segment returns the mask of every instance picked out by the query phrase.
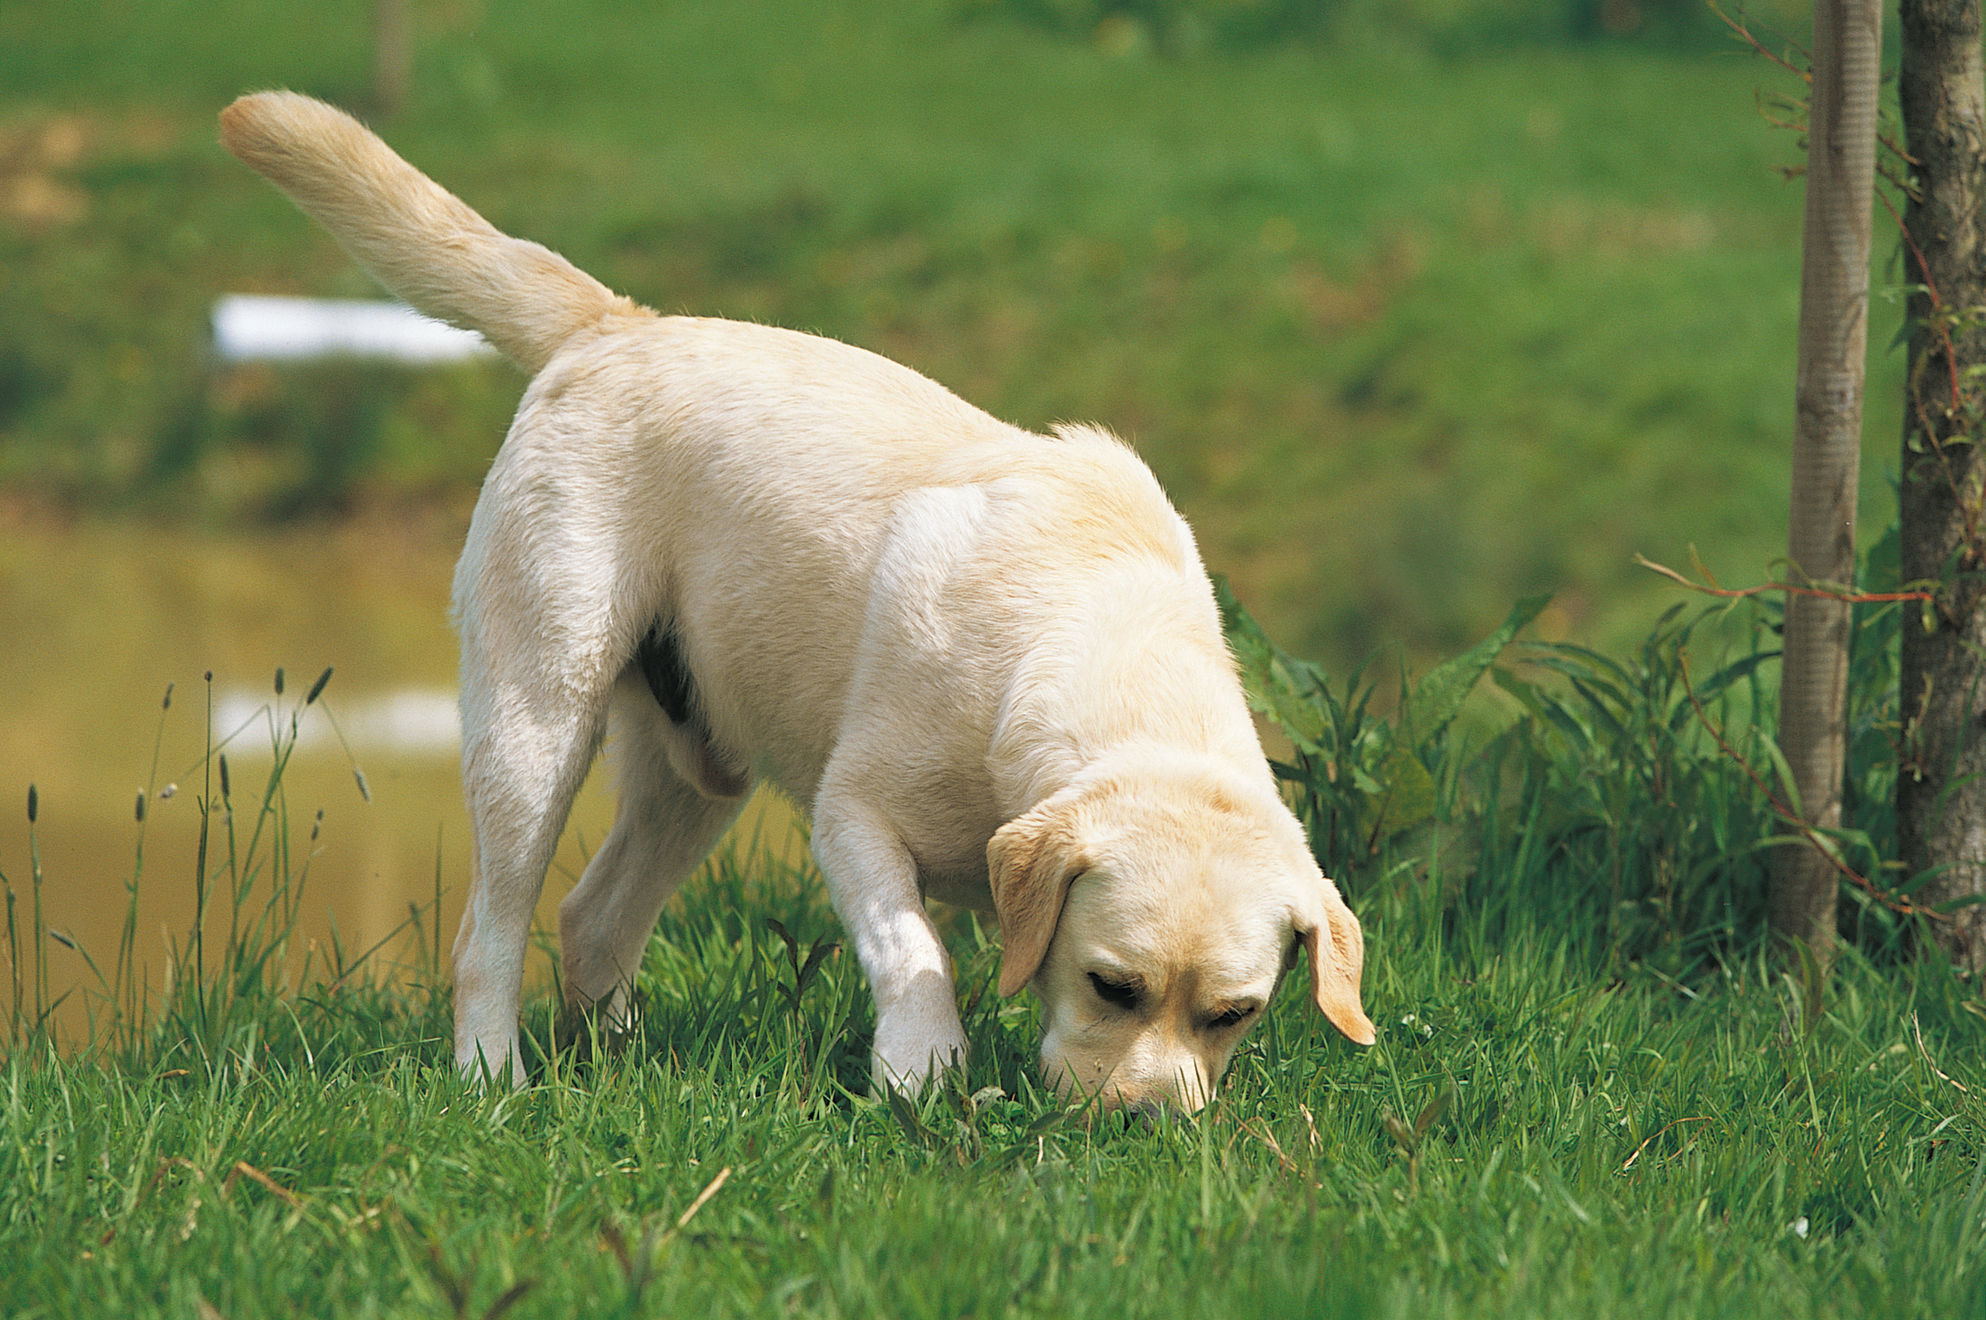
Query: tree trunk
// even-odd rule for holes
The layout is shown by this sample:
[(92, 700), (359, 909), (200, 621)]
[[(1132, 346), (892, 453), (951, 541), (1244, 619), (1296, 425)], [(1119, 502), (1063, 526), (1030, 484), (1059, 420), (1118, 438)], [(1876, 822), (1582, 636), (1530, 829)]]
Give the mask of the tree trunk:
[[(1986, 269), (1982, 269), (1982, 205), (1986, 203), (1986, 113), (1983, 109), (1980, 0), (1902, 0), (1900, 90), (1907, 150), (1915, 162), (1916, 189), (1906, 209), (1910, 326), (1901, 483), (1901, 547), (1903, 580), (1939, 582), (1933, 608), (1904, 622), (1901, 659), (1902, 749), (1897, 798), (1901, 850), (1908, 875), (1944, 868), (1920, 893), (1927, 902), (1944, 902), (1986, 891), (1986, 746), (1982, 679), (1986, 679), (1986, 577), (1981, 552), (1980, 387), (1968, 377), (1986, 361), (1980, 311), (1986, 304)], [(1986, 972), (1986, 908), (1971, 907), (1931, 927), (1962, 967)]]
[[(1852, 581), (1867, 317), (1868, 271), (1882, 16), (1877, 0), (1816, 0), (1789, 533), (1790, 574), (1793, 582), (1846, 584)], [(1844, 765), (1846, 680), (1852, 607), (1837, 600), (1789, 594), (1784, 644), (1780, 738), (1808, 823), (1823, 830), (1840, 825)], [(1806, 945), (1823, 971), (1830, 965), (1836, 937), (1837, 873), (1824, 854), (1809, 845), (1792, 845), (1779, 850), (1771, 882), (1769, 911), (1776, 935)]]

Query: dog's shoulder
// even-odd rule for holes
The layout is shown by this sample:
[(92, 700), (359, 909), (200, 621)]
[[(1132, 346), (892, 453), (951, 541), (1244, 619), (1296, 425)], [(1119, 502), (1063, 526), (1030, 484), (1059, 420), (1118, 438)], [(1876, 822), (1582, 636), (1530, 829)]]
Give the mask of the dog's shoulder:
[(1198, 554), (1189, 527), (1173, 506), (1153, 472), (1129, 445), (1099, 426), (1061, 424), (1031, 447), (1017, 464), (1018, 495), (1030, 511), (1030, 521), (1064, 548), (1090, 559), (1130, 557), (1157, 559), (1180, 569), (1198, 566)]

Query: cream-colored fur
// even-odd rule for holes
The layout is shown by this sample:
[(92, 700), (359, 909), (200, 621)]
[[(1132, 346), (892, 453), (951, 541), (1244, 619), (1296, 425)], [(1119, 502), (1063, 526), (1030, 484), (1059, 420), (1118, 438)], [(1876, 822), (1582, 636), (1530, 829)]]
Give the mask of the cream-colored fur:
[[(1118, 441), (1084, 426), (1041, 437), (999, 422), (899, 364), (831, 340), (756, 325), (655, 314), (618, 297), (544, 248), (502, 235), (339, 111), (292, 93), (245, 96), (221, 115), (226, 146), (293, 196), (382, 281), (423, 310), (481, 332), (534, 377), (480, 496), (456, 578), (466, 791), (477, 840), (474, 879), (455, 949), (458, 1065), (523, 1078), (516, 1040), (529, 917), (576, 789), (609, 732), (621, 795), (615, 827), (559, 911), (567, 994), (616, 1018), (661, 906), (720, 836), (755, 777), (765, 776), (812, 812), (814, 853), (877, 1002), (873, 1071), (879, 1085), (916, 1086), (966, 1053), (947, 957), (923, 904), (926, 895), (997, 912), (1004, 930), (1003, 994), (1033, 984), (1046, 1006), (1045, 1065), (1056, 1085), (1113, 1103), (1201, 1105), (1299, 946), (1310, 951), (1318, 1006), (1353, 1040), (1374, 1039), (1358, 999), (1361, 933), (1279, 797), (1243, 701), (1194, 540), (1143, 464)], [(693, 699), (679, 721), (667, 714), (636, 653), (665, 632)]]

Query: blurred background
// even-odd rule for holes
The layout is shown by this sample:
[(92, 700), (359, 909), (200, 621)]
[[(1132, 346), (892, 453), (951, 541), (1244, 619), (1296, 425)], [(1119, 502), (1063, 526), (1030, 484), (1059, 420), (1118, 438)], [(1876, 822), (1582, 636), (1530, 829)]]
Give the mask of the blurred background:
[[(1370, 655), (1418, 667), (1487, 633), (1523, 593), (1556, 592), (1538, 631), (1609, 648), (1639, 637), (1674, 595), (1632, 556), (1686, 566), (1692, 549), (1727, 583), (1761, 580), (1783, 552), (1801, 203), (1798, 139), (1760, 111), (1805, 91), (1694, 0), (666, 0), (0, 1), (0, 801), (39, 789), (38, 864), (20, 806), (0, 807), (0, 870), (19, 891), (39, 864), (52, 923), (100, 948), (142, 870), (141, 952), (189, 921), (204, 746), (231, 734), (237, 796), (268, 777), (271, 745), (322, 668), (337, 668), (319, 706), (303, 712), (283, 798), (300, 855), (311, 855), (311, 939), (363, 949), (440, 891), (444, 948), (467, 876), (468, 836), (455, 776), (447, 577), (480, 480), (524, 383), (507, 365), (232, 364), (213, 352), (210, 309), (229, 292), (366, 298), (377, 292), (324, 235), (215, 144), (214, 113), (242, 90), (288, 86), (359, 111), (403, 154), (509, 231), (541, 241), (651, 307), (792, 325), (884, 352), (1023, 426), (1093, 419), (1133, 441), (1197, 529), (1204, 554), (1284, 645), (1341, 671)], [(1872, 317), (1864, 528), (1889, 524), (1901, 364), (1896, 300), (1879, 295)], [(1760, 0), (1745, 17), (1773, 49), (1803, 41), (1807, 5)], [(560, 857), (572, 875), (612, 815), (591, 789)], [(1878, 228), (1877, 294), (1896, 284), (1895, 239)], [(753, 828), (791, 838), (777, 809)], [(142, 858), (134, 801), (149, 792)]]

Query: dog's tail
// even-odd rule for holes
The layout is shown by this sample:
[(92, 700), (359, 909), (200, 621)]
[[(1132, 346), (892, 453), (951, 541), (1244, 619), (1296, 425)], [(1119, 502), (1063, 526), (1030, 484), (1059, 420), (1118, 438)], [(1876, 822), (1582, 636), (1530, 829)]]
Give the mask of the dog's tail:
[(539, 244), (507, 236), (406, 162), (352, 117), (324, 103), (295, 93), (271, 91), (241, 97), (220, 114), (221, 140), (228, 150), (278, 186), (331, 233), (355, 259), (385, 285), (424, 313), (480, 333), (527, 373), (535, 374), (567, 340), (613, 313), (636, 314), (642, 310)]

